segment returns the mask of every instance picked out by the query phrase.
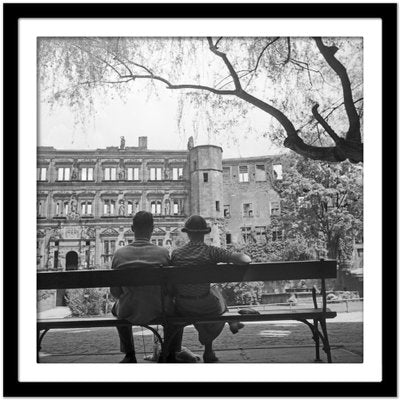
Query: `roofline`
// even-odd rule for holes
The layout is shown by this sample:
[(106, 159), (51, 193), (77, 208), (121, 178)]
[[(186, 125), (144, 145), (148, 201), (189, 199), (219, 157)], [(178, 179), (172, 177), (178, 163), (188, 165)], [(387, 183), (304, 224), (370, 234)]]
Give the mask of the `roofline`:
[(265, 156), (249, 157), (230, 158), (225, 158), (221, 161), (224, 162), (237, 162), (250, 161), (254, 161), (268, 159), (274, 159), (282, 157), (282, 155), (263, 155)]
[(194, 146), (191, 150), (199, 148), (208, 147), (212, 147), (217, 148), (221, 150), (222, 153), (223, 151), (222, 147), (215, 145), (197, 145), (199, 146)]
[(187, 155), (189, 150), (163, 150), (143, 149), (139, 148), (119, 150), (120, 149), (86, 149), (88, 150), (80, 149), (75, 150), (71, 149), (58, 149), (50, 147), (37, 147), (37, 153), (43, 153), (50, 152), (48, 153), (71, 154), (80, 153), (103, 154), (117, 154), (122, 156), (125, 155), (129, 155), (133, 153), (137, 154), (138, 153), (146, 153), (150, 152), (155, 153), (162, 153), (177, 154)]

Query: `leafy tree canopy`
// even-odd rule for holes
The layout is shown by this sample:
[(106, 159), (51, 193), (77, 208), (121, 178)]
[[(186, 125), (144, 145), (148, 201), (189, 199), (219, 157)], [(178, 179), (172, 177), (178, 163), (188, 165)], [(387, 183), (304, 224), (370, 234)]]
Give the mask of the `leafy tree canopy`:
[(311, 248), (327, 251), (327, 256), (342, 261), (350, 261), (352, 254), (353, 246), (356, 241), (362, 241), (363, 227), (363, 200), (362, 167), (346, 162), (335, 164), (306, 160), (302, 157), (294, 156), (287, 156), (282, 181), (275, 181), (275, 187), (281, 198), (281, 215), (279, 223), (285, 231), (285, 237), (290, 238), (302, 237), (307, 240)]
[[(180, 98), (176, 119), (181, 130), (194, 121), (206, 121), (205, 128), (210, 132), (229, 135), (232, 127), (239, 127), (243, 133), (264, 135), (302, 155), (312, 159), (334, 162), (349, 160), (356, 163), (363, 160), (362, 127), (363, 88), (362, 61), (362, 40), (357, 38), (298, 38), (276, 37), (248, 38), (48, 38), (39, 40), (39, 72), (42, 100), (54, 104), (66, 104), (73, 109), (80, 122), (85, 122), (86, 116), (95, 111), (93, 99), (101, 97), (111, 101), (116, 96), (138, 95), (158, 96), (166, 89), (179, 92)], [(254, 127), (252, 116), (255, 111), (265, 116), (265, 127)]]

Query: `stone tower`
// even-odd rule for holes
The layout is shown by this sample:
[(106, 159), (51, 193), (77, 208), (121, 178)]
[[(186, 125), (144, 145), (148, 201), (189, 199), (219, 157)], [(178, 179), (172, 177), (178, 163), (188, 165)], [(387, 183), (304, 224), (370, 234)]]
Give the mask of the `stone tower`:
[(190, 199), (191, 205), (191, 214), (198, 214), (205, 218), (210, 225), (212, 229), (210, 236), (213, 244), (220, 245), (219, 233), (220, 229), (219, 224), (223, 217), (223, 184), (222, 161), (222, 148), (214, 145), (202, 145), (193, 147), (189, 149), (189, 161), (191, 188), (191, 195)]

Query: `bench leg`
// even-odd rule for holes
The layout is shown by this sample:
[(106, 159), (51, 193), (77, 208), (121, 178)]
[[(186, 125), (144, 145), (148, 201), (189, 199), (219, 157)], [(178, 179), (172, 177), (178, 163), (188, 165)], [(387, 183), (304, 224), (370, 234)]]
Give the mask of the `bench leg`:
[(321, 334), (321, 338), (323, 341), (323, 349), (327, 355), (328, 363), (332, 363), (331, 351), (329, 343), (327, 330), (326, 323), (326, 319), (324, 318), (319, 320), (323, 334), (322, 336)]
[(315, 323), (311, 324), (309, 321), (301, 319), (303, 320), (298, 320), (300, 321), (307, 325), (310, 329), (312, 333), (312, 339), (314, 340), (315, 344), (315, 349), (316, 355), (315, 362), (321, 362), (320, 355), (320, 335), (322, 339), (322, 336), (318, 329), (318, 320), (314, 319), (313, 322)]
[(319, 320), (315, 319), (312, 321), (314, 322), (313, 331), (313, 339), (315, 343), (315, 355), (316, 353), (315, 360), (317, 362), (321, 362), (320, 355), (320, 338), (318, 330), (318, 321)]
[(180, 326), (176, 326), (166, 325), (168, 326), (164, 326), (164, 341), (161, 346), (161, 352), (158, 363), (167, 363), (167, 358), (169, 354), (170, 347), (173, 340), (178, 333), (179, 331), (182, 327)]
[(45, 335), (49, 330), (50, 329), (45, 329), (40, 335), (40, 330), (37, 330), (37, 363), (39, 363), (39, 353), (41, 349), (41, 344), (43, 339)]
[[(161, 354), (159, 358), (160, 360), (163, 350), (165, 344), (162, 338), (157, 329), (152, 328), (151, 326), (145, 325), (139, 325), (145, 328), (150, 330), (155, 335), (161, 346)], [(160, 362), (159, 359), (158, 362)]]

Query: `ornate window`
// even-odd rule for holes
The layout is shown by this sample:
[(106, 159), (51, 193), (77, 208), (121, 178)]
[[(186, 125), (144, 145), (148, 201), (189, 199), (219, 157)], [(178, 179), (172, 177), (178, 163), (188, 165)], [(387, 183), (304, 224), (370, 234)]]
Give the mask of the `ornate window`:
[(172, 214), (175, 215), (183, 215), (184, 211), (184, 205), (185, 199), (183, 198), (177, 198), (172, 201)]
[(37, 181), (47, 181), (47, 168), (45, 167), (41, 167), (37, 168)]
[(62, 215), (62, 206), (60, 201), (57, 201), (56, 206), (56, 216)]
[(104, 170), (104, 180), (116, 180), (116, 167), (105, 167)]
[(114, 239), (107, 239), (103, 240), (103, 257), (105, 262), (111, 262), (113, 255), (115, 251), (116, 244), (116, 240)]
[(127, 203), (127, 214), (130, 216), (136, 214), (139, 210), (140, 212), (139, 202), (138, 200), (128, 200)]
[(81, 204), (81, 214), (84, 215), (92, 215), (92, 201), (83, 201)]
[(71, 168), (69, 167), (59, 167), (57, 173), (57, 180), (60, 181), (68, 181), (70, 180), (70, 176)]
[(181, 167), (174, 167), (172, 170), (172, 179), (175, 180), (182, 180), (183, 178), (183, 168)]
[(127, 206), (127, 213), (128, 215), (132, 215), (133, 213), (133, 203), (132, 201), (128, 201)]
[(84, 181), (92, 181), (93, 179), (93, 167), (83, 167), (81, 170), (81, 180)]
[(66, 217), (69, 213), (69, 201), (64, 201), (63, 204), (63, 213)]
[(114, 215), (115, 211), (115, 200), (107, 199), (106, 198), (103, 202), (103, 214), (106, 215)]
[(179, 215), (179, 204), (177, 200), (174, 200), (173, 203), (173, 214), (175, 215)]
[(127, 179), (131, 181), (139, 181), (139, 167), (128, 167), (127, 170)]
[(44, 204), (46, 203), (42, 200), (38, 200), (37, 203), (37, 216), (40, 217), (44, 217), (45, 215)]
[(161, 215), (161, 200), (154, 200), (156, 201), (151, 201), (151, 213), (154, 215)]
[(239, 182), (248, 182), (249, 180), (248, 170), (248, 166), (239, 166)]
[(162, 168), (160, 167), (151, 167), (150, 170), (150, 180), (154, 181), (155, 180), (162, 180)]

